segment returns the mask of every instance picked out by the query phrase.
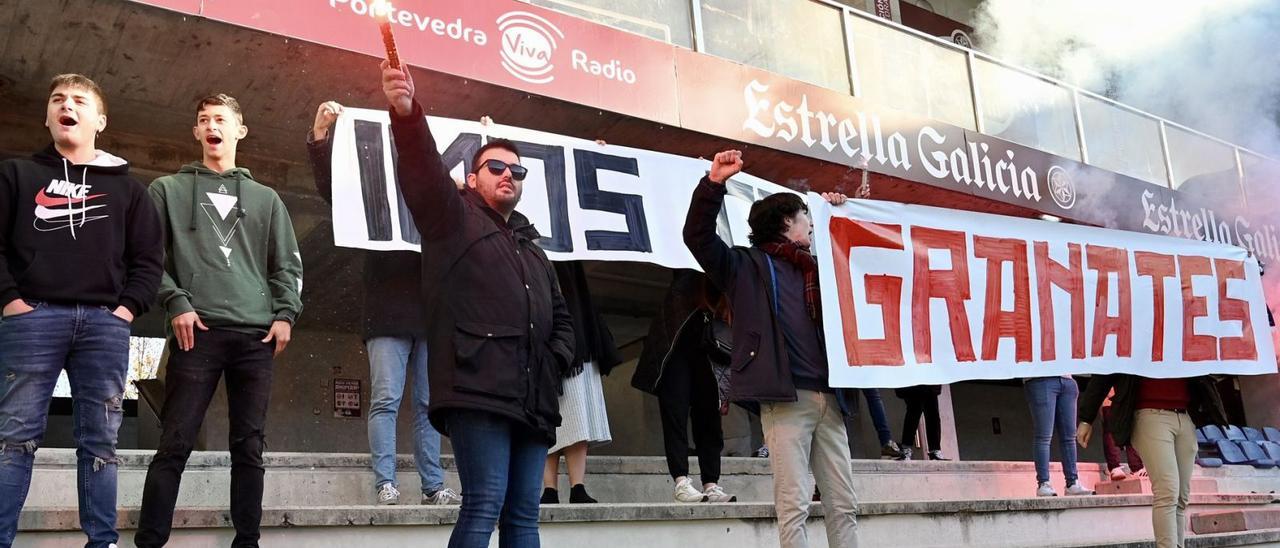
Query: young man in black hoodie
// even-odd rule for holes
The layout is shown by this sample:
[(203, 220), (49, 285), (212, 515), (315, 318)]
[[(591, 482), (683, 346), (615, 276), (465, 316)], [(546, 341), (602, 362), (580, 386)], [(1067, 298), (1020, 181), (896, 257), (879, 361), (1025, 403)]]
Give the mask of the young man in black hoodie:
[(77, 447), (77, 477), (80, 525), (92, 548), (112, 547), (116, 541), (117, 434), (121, 421), (129, 352), (130, 322), (145, 311), (156, 295), (164, 259), (160, 223), (142, 185), (129, 176), (126, 161), (96, 149), (96, 135), (106, 128), (106, 104), (101, 90), (92, 80), (77, 74), (63, 74), (52, 79), (45, 121), (54, 142), (31, 158), (0, 162), (0, 302), (4, 302), (0, 331), (0, 548), (13, 544), (18, 517), (28, 491), (35, 452), (45, 432), (48, 406), (60, 372), (66, 369), (71, 387)]
[[(413, 396), (411, 410), (414, 423), (414, 457), (420, 480), (423, 504), (443, 505), (460, 504), (461, 496), (453, 490), (444, 486), (444, 472), (440, 462), (441, 435), (428, 420), (429, 388), (425, 319), (421, 293), (421, 254), (410, 251), (366, 251), (363, 272), (364, 301), (363, 334), (370, 365), (370, 407), (368, 415), (368, 437), (374, 474), (377, 504), (392, 505), (400, 503), (399, 485), (396, 479), (396, 424), (402, 398), (408, 386), (412, 386)], [(319, 106), (307, 145), (317, 190), (326, 202), (332, 203), (332, 185), (331, 158), (333, 143), (331, 128), (344, 108), (338, 102), (328, 101)]]
[(479, 149), (468, 167), (467, 188), (459, 192), (449, 174), (425, 120), (422, 106), (415, 101), (412, 79), (383, 61), (382, 86), (391, 107), (391, 127), (399, 152), (397, 171), (400, 188), (422, 236), (423, 292), (427, 323), (431, 391), (430, 420), (452, 443), (464, 497), (449, 548), (486, 548), (497, 523), (502, 547), (537, 548), (540, 489), (545, 458), (560, 423), (558, 392), (575, 354), (573, 323), (550, 262), (535, 242), (540, 237), (527, 218), (516, 211), (526, 173), (513, 142), (495, 138)]

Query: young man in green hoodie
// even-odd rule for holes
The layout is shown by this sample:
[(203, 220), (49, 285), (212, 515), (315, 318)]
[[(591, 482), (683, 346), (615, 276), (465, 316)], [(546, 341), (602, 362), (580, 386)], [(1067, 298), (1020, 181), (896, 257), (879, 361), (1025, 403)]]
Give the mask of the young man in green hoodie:
[(224, 94), (208, 96), (197, 103), (197, 122), (192, 132), (203, 148), (203, 161), (184, 166), (177, 174), (156, 179), (149, 188), (166, 230), (166, 262), (158, 296), (170, 320), (173, 348), (166, 367), (166, 398), (161, 415), (162, 435), (146, 477), (136, 542), (138, 547), (163, 546), (168, 540), (182, 473), (219, 380), (225, 374), (229, 403), (231, 471), (231, 517), (237, 533), (232, 546), (258, 546), (264, 471), (262, 457), (273, 360), (289, 343), (292, 326), (301, 309), (302, 263), (288, 211), (275, 191), (253, 180), (247, 169), (236, 167), (236, 144), (248, 134), (238, 101)]

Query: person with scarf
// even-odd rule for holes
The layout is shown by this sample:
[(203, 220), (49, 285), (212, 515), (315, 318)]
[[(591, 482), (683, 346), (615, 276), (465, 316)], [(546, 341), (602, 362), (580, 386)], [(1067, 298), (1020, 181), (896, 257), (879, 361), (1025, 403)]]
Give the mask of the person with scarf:
[[(731, 150), (716, 154), (710, 170), (694, 190), (683, 233), (685, 243), (710, 280), (726, 294), (734, 314), (729, 399), (736, 402), (760, 402), (761, 418), (772, 470), (781, 548), (803, 548), (809, 546), (805, 524), (814, 486), (807, 477), (812, 474), (822, 492), (828, 543), (832, 548), (857, 547), (856, 498), (853, 485), (848, 438), (844, 420), (848, 405), (842, 393), (830, 387), (820, 323), (821, 309), (817, 262), (809, 250), (811, 223), (802, 197), (791, 193), (776, 193), (752, 204), (748, 219), (751, 247), (731, 247), (717, 236), (717, 220), (726, 196), (725, 182), (743, 168), (741, 151)], [(843, 204), (846, 196), (829, 192), (823, 197), (834, 205)]]

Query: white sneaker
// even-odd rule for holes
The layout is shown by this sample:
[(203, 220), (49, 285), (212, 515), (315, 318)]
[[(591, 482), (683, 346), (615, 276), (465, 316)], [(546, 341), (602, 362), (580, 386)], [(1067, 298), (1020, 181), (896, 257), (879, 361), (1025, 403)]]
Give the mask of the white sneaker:
[(1094, 491), (1087, 489), (1077, 482), (1075, 482), (1070, 485), (1068, 485), (1064, 491), (1064, 495), (1069, 496), (1091, 495), (1095, 494)]
[(1054, 490), (1050, 483), (1046, 482), (1040, 482), (1038, 486), (1036, 493), (1037, 497), (1046, 497), (1057, 496), (1057, 494)]
[(1120, 481), (1126, 479), (1128, 475), (1125, 470), (1121, 467), (1116, 467), (1110, 471), (1110, 479), (1113, 481)]
[(385, 483), (378, 488), (377, 499), (377, 504), (382, 505), (395, 505), (399, 503), (400, 493), (396, 487), (391, 483)]
[(707, 496), (700, 492), (693, 486), (692, 482), (689, 478), (685, 478), (677, 484), (674, 495), (674, 499), (678, 502), (685, 503), (707, 502)]
[(718, 484), (710, 487), (703, 492), (705, 500), (708, 502), (717, 503), (727, 503), (736, 502), (737, 496), (726, 493)]
[(422, 505), (460, 505), (462, 502), (462, 496), (450, 488), (443, 488), (430, 495), (423, 494)]

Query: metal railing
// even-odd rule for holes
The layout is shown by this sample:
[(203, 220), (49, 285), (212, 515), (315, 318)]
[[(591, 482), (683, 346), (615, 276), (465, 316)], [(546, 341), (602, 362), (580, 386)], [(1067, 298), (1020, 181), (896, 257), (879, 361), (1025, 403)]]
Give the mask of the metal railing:
[[(1233, 170), (1235, 182), (1245, 188), (1245, 159), (1275, 162), (1264, 155), (1087, 90), (831, 0), (739, 0), (741, 9), (725, 10), (726, 0), (688, 0), (688, 15), (675, 17), (690, 24), (693, 50), (734, 60), (849, 94), (872, 103), (964, 127), (1175, 190), (1189, 180), (1202, 176), (1214, 180)], [(766, 41), (760, 38), (787, 32), (788, 18), (804, 17), (803, 28), (793, 29), (808, 36), (838, 31), (841, 36), (833, 40)], [(722, 28), (737, 20), (744, 28), (734, 28), (733, 37), (707, 34), (708, 15)], [(611, 0), (613, 11), (630, 9), (628, 0)], [(829, 9), (833, 22), (822, 23), (819, 6)], [(829, 55), (836, 44), (844, 50), (843, 60)], [(753, 19), (766, 19), (770, 24), (753, 26)], [(619, 12), (614, 17), (633, 18), (634, 14)], [(824, 61), (844, 66), (813, 66)], [(796, 51), (795, 59), (779, 60)], [(566, 0), (541, 0), (546, 5)]]

